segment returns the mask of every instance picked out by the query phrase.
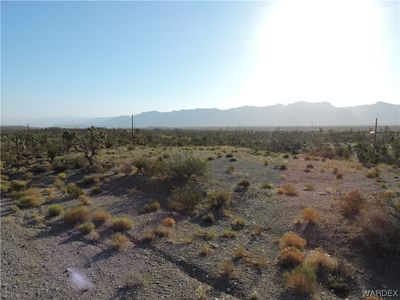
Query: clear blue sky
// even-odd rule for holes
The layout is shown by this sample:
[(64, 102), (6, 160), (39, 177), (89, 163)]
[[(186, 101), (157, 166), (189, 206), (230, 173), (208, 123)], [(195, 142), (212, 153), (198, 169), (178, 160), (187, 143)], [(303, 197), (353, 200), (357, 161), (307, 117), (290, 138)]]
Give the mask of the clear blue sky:
[[(298, 48), (291, 43), (280, 44), (282, 40), (291, 41), (290, 33), (298, 25), (290, 22), (293, 18), (300, 22), (311, 17), (307, 15), (290, 16), (286, 7), (276, 8), (276, 1), (262, 2), (27, 2), (1, 1), (2, 44), (1, 69), (2, 116), (3, 122), (13, 119), (66, 116), (115, 116), (151, 110), (165, 111), (199, 107), (225, 108), (243, 105), (268, 105), (280, 102), (292, 102), (305, 100), (334, 102), (339, 96), (332, 100), (323, 93), (331, 86), (322, 84), (323, 89), (313, 94), (296, 87), (300, 77), (309, 78), (302, 86), (315, 78), (311, 73), (302, 77), (300, 61), (307, 59), (308, 51), (314, 44), (301, 48), (294, 57), (286, 48)], [(368, 80), (389, 82), (393, 91), (386, 93), (387, 86), (377, 85), (375, 97), (364, 102), (386, 101), (394, 103), (400, 102), (399, 93), (395, 86), (399, 83), (399, 2), (392, 1), (378, 9), (383, 20), (381, 32), (377, 33), (383, 38), (382, 47), (373, 53), (373, 59), (384, 53), (384, 59), (372, 67), (374, 71), (384, 69), (384, 78), (367, 77), (356, 86), (369, 86)], [(296, 74), (286, 78), (285, 74), (275, 77), (276, 70), (284, 70), (286, 74)], [(260, 51), (274, 54), (267, 59), (260, 56)], [(360, 47), (368, 48), (369, 42), (376, 44), (376, 40), (367, 40)], [(368, 11), (364, 13), (365, 24), (370, 24)], [(362, 61), (354, 66), (354, 70), (361, 71)], [(294, 96), (284, 92), (292, 87)], [(356, 34), (363, 34), (362, 29), (354, 28)], [(285, 61), (291, 61), (291, 65), (284, 67)], [(336, 79), (329, 77), (326, 81), (331, 83)], [(286, 98), (279, 99), (280, 91)], [(286, 56), (280, 56), (281, 48)], [(313, 73), (318, 72), (316, 64)], [(274, 42), (276, 49), (270, 48)], [(327, 64), (328, 69), (335, 66)]]

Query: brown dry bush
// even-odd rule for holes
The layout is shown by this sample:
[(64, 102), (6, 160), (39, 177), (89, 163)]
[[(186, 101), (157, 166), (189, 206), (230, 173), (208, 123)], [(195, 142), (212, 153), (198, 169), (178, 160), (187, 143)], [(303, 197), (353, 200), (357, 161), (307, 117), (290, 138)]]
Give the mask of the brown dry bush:
[(339, 201), (341, 214), (342, 213), (345, 217), (354, 217), (356, 214), (357, 216), (365, 203), (365, 200), (361, 193), (358, 189), (355, 189), (342, 196)]
[(220, 275), (223, 275), (228, 277), (229, 278), (234, 278), (237, 276), (237, 272), (235, 267), (231, 260), (227, 259), (224, 259), (219, 265), (218, 271)]
[(40, 190), (37, 188), (33, 187), (21, 193), (22, 196), (17, 203), (18, 207), (23, 208), (31, 207), (35, 207), (39, 206), (43, 203), (43, 199)]
[(281, 187), (278, 188), (278, 194), (283, 194), (289, 196), (296, 196), (298, 195), (298, 191), (297, 191), (296, 187), (291, 184), (286, 184)]
[(133, 227), (133, 220), (128, 217), (113, 217), (111, 220), (111, 229), (114, 231), (122, 232), (130, 229)]
[(172, 218), (171, 217), (167, 217), (163, 219), (162, 222), (163, 225), (169, 227), (174, 227), (172, 226), (176, 225), (176, 221)]
[(317, 223), (320, 217), (319, 214), (316, 209), (309, 207), (308, 207), (302, 210), (302, 216), (304, 220), (311, 224), (313, 224)]
[(288, 247), (281, 249), (278, 256), (278, 260), (281, 265), (288, 266), (294, 266), (299, 264), (303, 262), (305, 255), (302, 251), (294, 247)]
[(128, 237), (118, 232), (114, 234), (113, 234), (112, 238), (112, 242), (114, 247), (119, 250), (126, 246), (129, 242), (129, 241)]
[(144, 210), (147, 212), (151, 212), (158, 211), (160, 208), (161, 207), (159, 202), (158, 201), (154, 201), (145, 205)]
[(89, 206), (93, 204), (91, 203), (93, 203), (91, 198), (89, 196), (85, 195), (80, 195), (79, 197), (79, 201), (84, 205)]
[(64, 220), (68, 223), (73, 224), (81, 222), (89, 221), (92, 217), (90, 209), (85, 206), (75, 206), (68, 209), (67, 210), (64, 215)]
[(279, 241), (281, 249), (287, 247), (295, 247), (301, 250), (303, 250), (306, 244), (306, 240), (300, 237), (300, 236), (293, 232), (288, 232), (284, 234)]
[(329, 255), (323, 250), (318, 248), (311, 251), (307, 256), (304, 263), (312, 267), (316, 272), (320, 271), (331, 272), (337, 268), (338, 266), (338, 262), (336, 259)]
[(241, 245), (237, 246), (234, 250), (234, 257), (237, 258), (242, 258), (249, 257), (250, 255), (250, 254), (246, 249), (244, 246)]
[(284, 277), (286, 285), (289, 288), (300, 294), (310, 295), (310, 296), (314, 294), (316, 289), (317, 283), (317, 278), (315, 272), (311, 267), (307, 265), (301, 264), (292, 270), (284, 273)]
[(105, 222), (111, 218), (111, 214), (107, 211), (103, 209), (99, 209), (95, 211), (94, 216), (94, 220), (98, 222)]
[(87, 234), (91, 232), (95, 229), (95, 224), (92, 222), (88, 221), (84, 223), (83, 223), (79, 226), (79, 230), (83, 233)]

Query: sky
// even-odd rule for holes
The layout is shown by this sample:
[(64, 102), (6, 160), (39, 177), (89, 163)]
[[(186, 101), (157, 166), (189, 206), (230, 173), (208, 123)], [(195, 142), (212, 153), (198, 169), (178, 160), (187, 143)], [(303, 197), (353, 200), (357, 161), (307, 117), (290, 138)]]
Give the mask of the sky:
[(275, 0), (271, 1), (156, 2), (56, 1), (39, 2), (1, 1), (1, 111), (2, 123), (30, 118), (55, 117), (102, 117), (135, 114), (146, 111), (166, 111), (195, 108), (231, 108), (245, 105), (264, 106), (280, 103), (286, 104), (301, 101), (318, 102), (327, 101), (336, 106), (349, 106), (374, 103), (378, 101), (400, 104), (400, 0), (379, 1), (369, 0)]

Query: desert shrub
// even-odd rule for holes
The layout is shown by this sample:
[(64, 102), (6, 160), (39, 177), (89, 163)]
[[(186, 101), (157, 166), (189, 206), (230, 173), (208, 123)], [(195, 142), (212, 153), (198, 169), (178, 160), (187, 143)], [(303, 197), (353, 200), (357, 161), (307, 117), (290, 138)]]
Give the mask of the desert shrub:
[(286, 247), (282, 249), (281, 249), (278, 256), (278, 260), (281, 265), (288, 266), (294, 266), (299, 264), (303, 262), (305, 257), (304, 253), (300, 250), (298, 248), (292, 247)]
[(214, 240), (217, 236), (217, 232), (214, 230), (209, 230), (205, 232), (204, 237), (205, 240)]
[(284, 279), (287, 287), (291, 289), (300, 294), (313, 295), (315, 291), (317, 280), (315, 272), (309, 265), (302, 264), (291, 270), (284, 273)]
[(90, 197), (86, 195), (80, 195), (79, 197), (79, 201), (84, 205), (88, 206), (92, 205), (92, 201), (91, 197)]
[(246, 190), (247, 190), (250, 185), (249, 181), (247, 180), (241, 180), (237, 185), (238, 188), (242, 188)]
[(64, 220), (68, 223), (72, 224), (88, 221), (92, 218), (90, 209), (85, 206), (75, 206), (66, 210), (65, 214), (64, 215)]
[(172, 178), (181, 179), (187, 179), (193, 176), (200, 177), (204, 177), (207, 171), (206, 166), (206, 162), (198, 158), (191, 156), (185, 159), (179, 156), (178, 157), (170, 161), (168, 165), (168, 173)]
[(95, 241), (99, 240), (100, 236), (99, 233), (93, 230), (94, 231), (92, 231), (88, 234), (87, 239), (90, 241)]
[(147, 212), (151, 212), (158, 211), (160, 208), (161, 207), (159, 202), (158, 201), (154, 201), (145, 205), (144, 210)]
[(400, 242), (398, 238), (398, 234), (400, 230), (400, 220), (389, 214), (387, 210), (383, 208), (375, 209), (364, 213), (360, 218), (361, 236), (362, 245), (370, 252), (372, 250), (380, 254), (383, 252), (399, 252), (400, 246)]
[(94, 222), (88, 221), (83, 223), (79, 226), (79, 230), (83, 233), (87, 234), (91, 232), (95, 229), (95, 224), (93, 223)]
[(303, 250), (306, 244), (306, 240), (302, 238), (295, 233), (290, 231), (284, 234), (279, 241), (280, 244), (280, 248), (291, 247), (295, 247), (301, 250)]
[(176, 225), (176, 221), (172, 218), (171, 217), (167, 217), (163, 219), (162, 222), (163, 225), (169, 227), (174, 227), (172, 226)]
[(287, 170), (287, 166), (285, 164), (281, 164), (278, 169), (282, 171), (285, 170)]
[(198, 204), (200, 204), (204, 197), (203, 193), (193, 184), (188, 184), (183, 187), (179, 187), (175, 188), (172, 194), (168, 200), (168, 205), (170, 209), (178, 211), (190, 212), (194, 210)]
[(203, 216), (203, 221), (206, 223), (212, 224), (215, 223), (215, 217), (213, 212), (209, 211), (208, 213)]
[(89, 185), (96, 184), (100, 182), (100, 178), (96, 175), (88, 175), (84, 176), (84, 177), (81, 182), (85, 185)]
[(232, 174), (235, 170), (235, 167), (231, 165), (231, 166), (228, 167), (227, 172)]
[(94, 212), (94, 218), (93, 216), (94, 221), (101, 222), (105, 222), (111, 218), (111, 214), (107, 211), (103, 209), (99, 209)]
[(271, 183), (265, 183), (261, 185), (260, 188), (263, 189), (273, 189), (274, 187), (275, 186)]
[(171, 227), (161, 224), (155, 228), (155, 232), (157, 237), (169, 237), (171, 235), (172, 231)]
[(237, 274), (237, 272), (234, 265), (231, 260), (227, 259), (224, 259), (219, 265), (218, 271), (220, 275), (226, 276), (229, 278), (235, 278)]
[(366, 174), (366, 177), (369, 178), (375, 178), (379, 177), (379, 170), (376, 168), (372, 168), (368, 170)]
[(327, 254), (324, 250), (320, 249), (315, 249), (310, 252), (307, 256), (304, 263), (312, 267), (316, 272), (320, 271), (325, 272), (331, 272), (335, 269), (336, 269), (338, 265), (338, 261), (334, 258)]
[(27, 189), (27, 185), (28, 183), (27, 181), (19, 180), (12, 180), (11, 183), (11, 187), (13, 191), (18, 191), (16, 192), (22, 191)]
[(145, 243), (149, 243), (153, 242), (156, 238), (156, 233), (154, 229), (147, 229), (141, 234), (140, 238), (140, 242), (141, 241)]
[(8, 192), (10, 189), (10, 183), (7, 181), (2, 180), (0, 184), (0, 192), (3, 193)]
[(310, 183), (306, 183), (308, 184), (305, 184), (305, 186), (303, 190), (306, 191), (314, 191), (315, 189), (314, 184)]
[(111, 229), (114, 231), (120, 232), (128, 230), (132, 228), (133, 226), (133, 220), (128, 217), (113, 217), (111, 220)]
[(226, 229), (222, 232), (221, 237), (224, 238), (236, 238), (237, 236), (237, 232), (236, 232), (232, 230)]
[(43, 199), (40, 191), (38, 188), (32, 187), (22, 193), (20, 198), (17, 203), (18, 207), (23, 208), (31, 207), (35, 207), (39, 206), (43, 203)]
[(261, 269), (266, 267), (268, 263), (268, 261), (264, 253), (260, 252), (253, 252), (255, 253), (251, 253), (249, 257), (246, 258), (246, 263), (253, 267), (258, 268), (256, 269)]
[(67, 178), (67, 174), (65, 172), (61, 172), (57, 174), (57, 177), (61, 180), (65, 180)]
[(125, 175), (129, 175), (132, 174), (133, 170), (134, 171), (133, 165), (129, 163), (125, 163), (121, 168), (121, 172), (125, 174)]
[(200, 255), (206, 256), (208, 255), (212, 252), (210, 246), (206, 244), (205, 244), (201, 247), (200, 251)]
[(314, 208), (308, 207), (302, 210), (302, 215), (303, 219), (309, 223), (314, 224), (318, 222), (319, 218), (320, 217), (318, 212)]
[(56, 204), (52, 204), (54, 205), (50, 205), (47, 211), (47, 215), (50, 217), (53, 217), (58, 216), (62, 214), (64, 210), (64, 207), (62, 205)]
[(265, 228), (261, 225), (257, 224), (253, 224), (251, 227), (251, 235), (256, 236), (261, 236), (262, 234), (265, 230)]
[(127, 236), (119, 232), (113, 234), (111, 239), (114, 247), (119, 250), (126, 246), (129, 242), (129, 240)]
[(341, 173), (337, 173), (336, 175), (336, 179), (343, 179), (343, 174)]
[(246, 222), (243, 218), (239, 217), (236, 217), (232, 222), (231, 224), (232, 228), (232, 229), (237, 230), (243, 229), (246, 223)]
[(67, 186), (67, 192), (71, 198), (77, 198), (81, 195), (83, 195), (83, 191), (77, 184), (73, 183), (69, 183)]
[(286, 184), (281, 187), (278, 188), (278, 194), (283, 194), (289, 196), (296, 196), (298, 195), (298, 191), (297, 191), (296, 187), (291, 184)]
[(208, 197), (210, 202), (210, 206), (219, 209), (230, 209), (232, 200), (232, 194), (228, 192), (219, 191), (215, 191), (210, 193), (209, 193)]
[(31, 216), (32, 220), (35, 224), (40, 224), (44, 223), (44, 216), (41, 214), (37, 212), (33, 212)]
[(234, 257), (237, 258), (243, 258), (248, 257), (250, 256), (250, 252), (248, 251), (247, 250), (244, 246), (240, 245), (238, 246), (234, 249)]
[(359, 214), (359, 213), (365, 202), (365, 200), (362, 195), (360, 191), (358, 189), (354, 189), (341, 197), (339, 201), (340, 205), (340, 210), (342, 214), (346, 217), (352, 217)]

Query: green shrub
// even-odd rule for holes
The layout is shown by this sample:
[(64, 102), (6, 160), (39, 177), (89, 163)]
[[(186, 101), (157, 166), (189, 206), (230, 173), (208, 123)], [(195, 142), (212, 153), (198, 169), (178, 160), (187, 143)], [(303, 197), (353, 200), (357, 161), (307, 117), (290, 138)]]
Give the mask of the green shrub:
[(169, 198), (168, 201), (168, 205), (170, 209), (178, 211), (185, 211), (189, 212), (193, 211), (196, 207), (204, 198), (204, 194), (193, 184), (188, 184), (183, 187), (177, 187)]
[(25, 181), (21, 180), (12, 180), (11, 182), (12, 190), (17, 191), (17, 192), (22, 191), (27, 189), (27, 184), (29, 184)]
[(310, 295), (314, 294), (317, 282), (316, 280), (317, 278), (315, 272), (313, 268), (305, 264), (301, 264), (292, 270), (284, 273), (284, 277), (286, 285), (289, 288), (300, 294)]
[(228, 192), (220, 191), (214, 191), (210, 193), (209, 193), (208, 197), (210, 202), (210, 206), (219, 209), (229, 209), (231, 206), (232, 198), (232, 194)]
[(79, 196), (84, 194), (82, 190), (77, 184), (73, 183), (69, 183), (67, 186), (67, 192), (70, 196), (72, 198), (78, 198)]
[(52, 204), (54, 205), (50, 205), (47, 211), (47, 215), (50, 217), (54, 217), (59, 215), (63, 213), (64, 209), (65, 208), (61, 205), (57, 204)]
[(83, 233), (87, 234), (91, 232), (95, 229), (95, 224), (92, 222), (89, 221), (84, 223), (79, 226), (79, 230)]
[(167, 172), (170, 177), (178, 179), (187, 179), (193, 176), (200, 177), (204, 177), (206, 174), (206, 162), (200, 159), (191, 156), (185, 159), (179, 156), (174, 159), (169, 161), (168, 168)]

